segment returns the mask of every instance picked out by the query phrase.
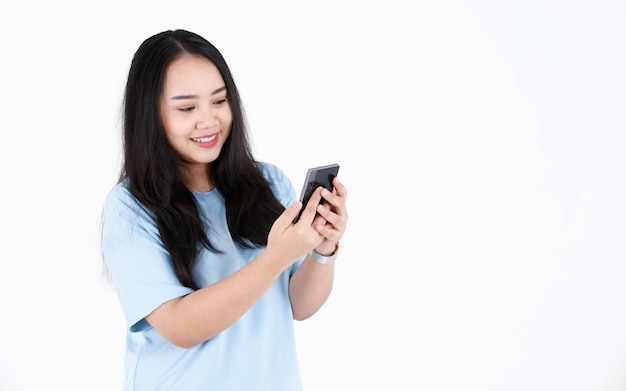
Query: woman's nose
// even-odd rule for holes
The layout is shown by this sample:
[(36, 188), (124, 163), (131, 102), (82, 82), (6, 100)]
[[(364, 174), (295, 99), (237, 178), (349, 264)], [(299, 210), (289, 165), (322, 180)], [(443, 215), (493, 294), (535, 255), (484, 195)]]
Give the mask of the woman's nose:
[(217, 125), (218, 123), (217, 117), (211, 108), (205, 110), (204, 111), (196, 124), (196, 128), (199, 129), (206, 129), (211, 128)]

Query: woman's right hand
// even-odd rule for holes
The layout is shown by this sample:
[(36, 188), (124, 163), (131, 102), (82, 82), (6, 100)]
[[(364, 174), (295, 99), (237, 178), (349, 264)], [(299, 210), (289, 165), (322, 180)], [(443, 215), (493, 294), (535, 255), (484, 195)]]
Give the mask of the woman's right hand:
[(303, 207), (301, 202), (297, 201), (290, 205), (275, 221), (269, 233), (266, 251), (270, 253), (273, 259), (278, 260), (283, 263), (285, 268), (289, 266), (294, 262), (303, 257), (313, 249), (321, 244), (325, 238), (314, 228), (319, 224), (326, 223), (322, 217), (316, 214), (316, 208), (322, 198), (321, 193), (322, 187), (318, 187), (314, 192), (302, 213), (297, 223), (293, 223), (294, 218), (298, 215), (299, 211)]

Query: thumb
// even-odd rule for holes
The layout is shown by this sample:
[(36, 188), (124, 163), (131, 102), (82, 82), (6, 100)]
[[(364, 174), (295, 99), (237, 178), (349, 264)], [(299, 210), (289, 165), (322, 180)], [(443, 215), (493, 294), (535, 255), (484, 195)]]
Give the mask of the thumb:
[(302, 201), (296, 201), (287, 207), (283, 213), (279, 216), (275, 223), (280, 226), (283, 230), (288, 228), (291, 224), (295, 223), (294, 221), (298, 215), (298, 214), (302, 208)]

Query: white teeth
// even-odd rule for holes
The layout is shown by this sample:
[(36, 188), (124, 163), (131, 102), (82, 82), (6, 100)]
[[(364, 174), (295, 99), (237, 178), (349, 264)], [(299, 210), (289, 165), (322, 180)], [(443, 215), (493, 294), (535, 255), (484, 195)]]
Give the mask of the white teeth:
[(215, 139), (216, 137), (216, 135), (210, 137), (196, 138), (192, 138), (192, 141), (197, 142), (204, 143), (209, 142)]

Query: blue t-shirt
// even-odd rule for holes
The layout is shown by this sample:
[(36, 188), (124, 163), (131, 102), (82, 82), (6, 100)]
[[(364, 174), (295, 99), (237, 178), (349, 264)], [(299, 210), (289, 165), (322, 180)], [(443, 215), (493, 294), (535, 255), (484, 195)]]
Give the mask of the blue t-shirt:
[[(228, 328), (211, 339), (187, 349), (175, 346), (160, 335), (144, 318), (164, 302), (191, 293), (192, 290), (180, 284), (171, 266), (169, 255), (162, 242), (152, 214), (131, 195), (126, 182), (121, 182), (110, 192), (104, 205), (102, 245), (105, 263), (110, 272), (127, 324), (127, 336), (125, 360), (124, 390), (171, 391), (217, 390), (250, 391), (256, 390), (287, 391), (301, 390), (302, 386), (296, 353), (294, 327), (288, 291), (289, 278), (301, 263), (302, 259), (283, 272), (265, 294), (238, 320)], [(199, 255), (194, 275), (200, 286), (207, 286), (228, 276), (258, 256), (263, 249), (246, 249), (234, 243), (230, 236), (226, 222), (224, 198), (218, 189), (205, 193), (194, 193), (204, 220), (207, 234), (214, 245), (224, 253), (217, 254), (205, 249)], [(258, 163), (281, 204), (287, 206), (296, 200), (294, 189), (290, 181), (280, 169), (268, 163)]]

